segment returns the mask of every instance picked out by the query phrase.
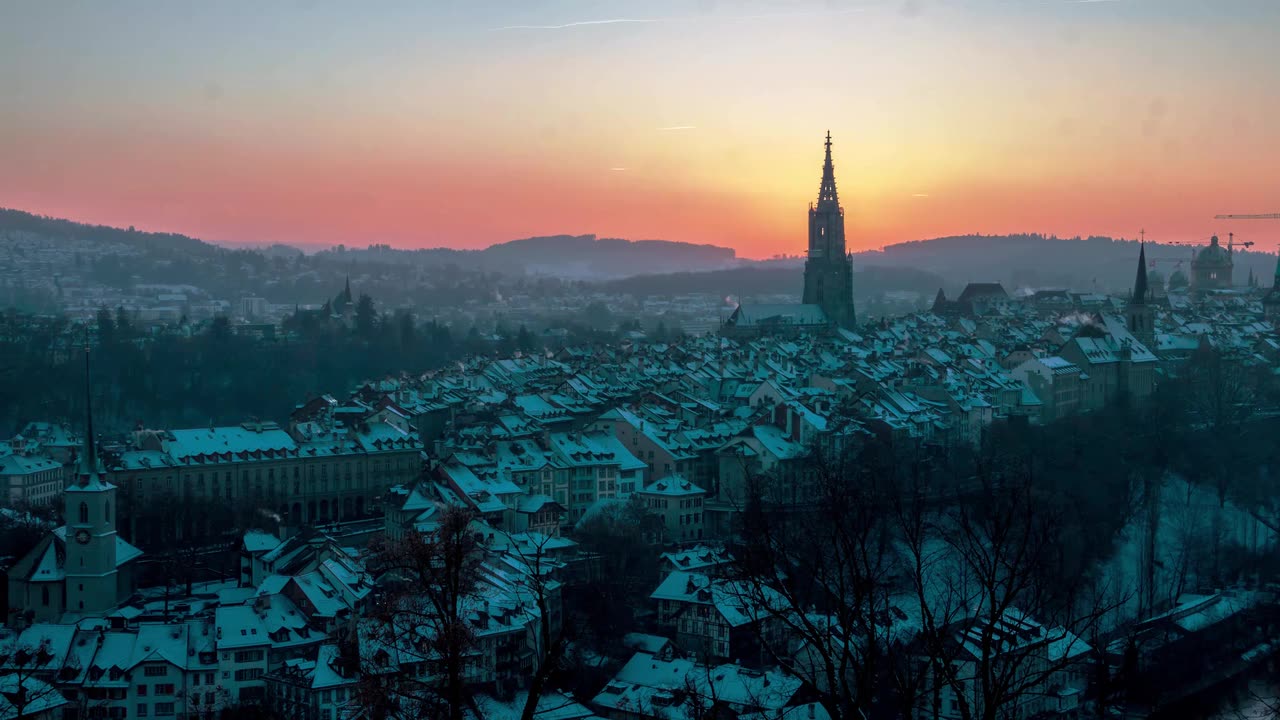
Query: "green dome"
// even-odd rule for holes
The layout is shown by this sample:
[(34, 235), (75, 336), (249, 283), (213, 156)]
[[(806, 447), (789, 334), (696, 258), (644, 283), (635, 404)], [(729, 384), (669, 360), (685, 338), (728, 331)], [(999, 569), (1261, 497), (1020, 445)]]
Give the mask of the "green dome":
[(1231, 264), (1231, 259), (1227, 250), (1220, 245), (1219, 239), (1216, 235), (1211, 238), (1211, 243), (1197, 254), (1196, 261), (1199, 265), (1209, 266), (1213, 265), (1224, 266)]

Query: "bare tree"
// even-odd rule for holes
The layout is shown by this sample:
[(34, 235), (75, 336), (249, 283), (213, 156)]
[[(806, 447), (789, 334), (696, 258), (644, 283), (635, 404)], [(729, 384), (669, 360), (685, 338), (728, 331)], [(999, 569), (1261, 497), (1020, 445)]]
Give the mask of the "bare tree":
[(473, 514), (452, 506), (439, 513), (437, 527), (429, 533), (410, 531), (402, 539), (377, 545), (374, 567), (384, 587), (394, 588), (379, 600), (370, 620), (368, 631), (361, 630), (359, 705), (373, 718), (404, 718), (436, 717), (461, 720), (471, 702), (466, 683), (468, 669), (477, 641), (467, 613), (474, 608), (482, 549), (472, 526)]
[(59, 668), (55, 665), (56, 657), (52, 651), (49, 640), (45, 638), (33, 645), (14, 643), (8, 646), (0, 645), (0, 690), (15, 719), (38, 716), (51, 707), (65, 703), (65, 699), (52, 683)]
[(1063, 509), (1056, 499), (1037, 491), (1028, 467), (1017, 459), (1003, 458), (979, 465), (976, 486), (961, 496), (949, 499), (933, 512), (913, 512), (905, 533), (918, 575), (915, 582), (921, 625), (916, 653), (927, 665), (931, 684), (924, 689), (936, 699), (946, 693), (955, 704), (954, 711), (966, 720), (996, 720), (1024, 715), (1024, 705), (1046, 701), (1054, 687), (1055, 676), (1060, 676), (1086, 648), (1084, 637), (1096, 637), (1105, 619), (1128, 599), (1109, 592), (1086, 573), (1065, 580), (1057, 576), (1065, 566), (1056, 549), (1063, 529)]
[(220, 717), (224, 711), (230, 709), (233, 705), (229, 691), (221, 686), (198, 686), (189, 688), (184, 695), (188, 716), (192, 720), (215, 720)]
[(537, 713), (549, 709), (538, 707), (553, 676), (566, 660), (566, 652), (569, 641), (563, 616), (560, 589), (562, 584), (555, 576), (560, 564), (549, 555), (548, 548), (554, 537), (545, 535), (528, 533), (518, 537), (507, 535), (510, 550), (522, 565), (517, 592), (530, 597), (537, 611), (536, 630), (532, 637), (534, 667), (521, 715), (521, 720), (532, 720)]
[(1255, 414), (1259, 395), (1257, 382), (1239, 358), (1229, 357), (1217, 350), (1204, 350), (1192, 360), (1188, 376), (1191, 418), (1201, 432), (1194, 448), (1200, 455), (1198, 466), (1216, 490), (1220, 504), (1225, 504), (1232, 489), (1232, 483), (1248, 456), (1250, 447), (1245, 441), (1245, 428)]
[(860, 718), (886, 697), (881, 690), (893, 650), (895, 617), (891, 599), (895, 573), (893, 529), (884, 511), (892, 480), (864, 455), (828, 453), (815, 446), (794, 472), (783, 475), (749, 474), (742, 513), (742, 540), (738, 548), (734, 582), (725, 585), (740, 595), (740, 604), (783, 629), (777, 637), (762, 632), (761, 639), (769, 656), (789, 673), (808, 682), (824, 695), (824, 703), (833, 718)]

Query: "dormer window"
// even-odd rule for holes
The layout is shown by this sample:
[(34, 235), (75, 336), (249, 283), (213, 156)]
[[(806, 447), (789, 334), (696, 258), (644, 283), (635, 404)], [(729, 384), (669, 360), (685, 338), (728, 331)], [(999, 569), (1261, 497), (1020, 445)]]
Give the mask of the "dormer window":
[(81, 502), (79, 506), (78, 517), (79, 515), (79, 523), (84, 524), (88, 524), (89, 520), (89, 512), (87, 503)]

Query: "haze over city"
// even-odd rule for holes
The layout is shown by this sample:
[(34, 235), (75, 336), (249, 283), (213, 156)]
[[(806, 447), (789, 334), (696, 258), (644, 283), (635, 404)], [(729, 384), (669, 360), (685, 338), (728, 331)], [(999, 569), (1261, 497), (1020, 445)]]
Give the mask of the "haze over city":
[(0, 720), (1280, 720), (1280, 142), (1280, 3), (1276, 0), (791, 0), (251, 2), (1, 2), (0, 19)]
[(1211, 219), (1218, 213), (1274, 211), (1280, 182), (1280, 146), (1272, 135), (1280, 107), (1280, 3), (1117, 0), (832, 2), (595, 2), (392, 3), (373, 13), (349, 3), (49, 3), (7, 7), (0, 28), (0, 158), (0, 205), (87, 222), (178, 232), (216, 242), (476, 247), (521, 237), (567, 233), (719, 244), (752, 258), (804, 251), (801, 211), (812, 200), (825, 131), (832, 131), (851, 250), (949, 234), (1030, 232), (1134, 237), (1141, 226), (1156, 240), (1197, 239), (1239, 228)]

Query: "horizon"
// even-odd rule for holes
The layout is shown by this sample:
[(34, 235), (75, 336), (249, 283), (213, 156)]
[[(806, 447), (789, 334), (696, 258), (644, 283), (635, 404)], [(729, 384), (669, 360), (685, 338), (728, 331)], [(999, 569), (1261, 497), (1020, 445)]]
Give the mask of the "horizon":
[[(86, 223), (178, 233), (234, 247), (271, 245), (477, 249), (524, 237), (589, 234), (731, 247), (741, 259), (803, 254), (806, 243), (804, 213), (818, 192), (824, 132), (831, 131), (850, 250), (858, 252), (910, 241), (972, 233), (1134, 237), (1144, 228), (1152, 241), (1196, 240), (1233, 231), (1269, 251), (1280, 239), (1272, 225), (1214, 220), (1214, 214), (1280, 212), (1280, 148), (1266, 132), (1280, 105), (1279, 42), (1280, 4), (1250, 0), (1219, 9), (1191, 0), (1151, 3), (1136, 0), (908, 2), (703, 3), (695, 11), (673, 1), (644, 4), (558, 2), (441, 9), (402, 4), (375, 16), (325, 1), (265, 8), (237, 5), (10, 6), (0, 30), (0, 58), (12, 69), (37, 56), (41, 63), (2, 75), (5, 172), (0, 178), (0, 205)], [(40, 53), (63, 45), (76, 53)]]

